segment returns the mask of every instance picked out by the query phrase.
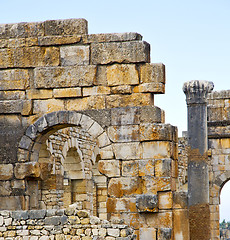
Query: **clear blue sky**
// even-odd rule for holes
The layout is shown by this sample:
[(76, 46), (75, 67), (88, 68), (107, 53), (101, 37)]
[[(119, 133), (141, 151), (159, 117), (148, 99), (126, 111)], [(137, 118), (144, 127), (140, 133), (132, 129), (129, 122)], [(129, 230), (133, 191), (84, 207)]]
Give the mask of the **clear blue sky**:
[(63, 1), (55, 0), (42, 0), (38, 1), (18, 0), (11, 0), (5, 1), (1, 0), (1, 6), (0, 23), (10, 23), (30, 21), (41, 21), (50, 19), (83, 18), (87, 19), (89, 23), (89, 33), (130, 32), (138, 32), (143, 35), (145, 41), (151, 43), (151, 63), (163, 62), (166, 66), (166, 75), (167, 79), (166, 90), (166, 94), (155, 97), (155, 104), (166, 111), (166, 122), (175, 125), (179, 127), (179, 132), (186, 129), (186, 110), (185, 97), (182, 91), (182, 86), (185, 81), (194, 80), (206, 80), (213, 81), (215, 85), (215, 90), (230, 89), (230, 1), (228, 0), (157, 0), (140, 1), (132, 0), (100, 1), (90, 0), (86, 1), (68, 0)]

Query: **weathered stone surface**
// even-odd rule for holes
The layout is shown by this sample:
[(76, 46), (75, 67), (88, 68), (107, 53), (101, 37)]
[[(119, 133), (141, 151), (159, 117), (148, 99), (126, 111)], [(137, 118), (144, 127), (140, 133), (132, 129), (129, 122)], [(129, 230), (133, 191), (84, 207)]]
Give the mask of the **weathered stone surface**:
[(173, 220), (173, 215), (171, 211), (166, 211), (168, 212), (160, 212), (157, 214), (150, 214), (147, 216), (146, 217), (146, 221), (149, 226), (154, 226), (156, 228), (172, 228)]
[(0, 38), (3, 39), (25, 37), (35, 37), (44, 35), (44, 27), (42, 22), (33, 22), (27, 23), (21, 22), (23, 23), (7, 24), (1, 24), (0, 27)]
[(172, 161), (174, 160), (168, 159), (163, 159), (161, 160), (155, 160), (155, 176), (160, 177), (170, 177), (172, 174)]
[(171, 142), (163, 141), (155, 141), (151, 142), (144, 142), (142, 143), (143, 151), (143, 159), (154, 158), (170, 158), (172, 154), (172, 147), (170, 143)]
[(155, 228), (140, 228), (140, 240), (148, 240), (146, 239), (156, 240), (157, 238), (156, 232), (157, 232)]
[(43, 113), (43, 114), (56, 111), (64, 110), (64, 101), (56, 99), (49, 99), (47, 100), (34, 100), (34, 104), (33, 111), (34, 114)]
[(150, 48), (148, 43), (140, 41), (134, 41), (130, 42), (122, 42), (100, 43), (92, 43), (91, 48), (91, 58), (92, 64), (97, 64), (120, 63), (126, 63), (145, 62), (149, 62), (150, 60)]
[(11, 217), (18, 220), (27, 220), (29, 216), (28, 211), (14, 211), (11, 213)]
[(89, 46), (64, 46), (60, 48), (61, 65), (64, 66), (85, 65), (88, 65), (89, 63)]
[[(7, 196), (7, 195), (11, 195), (12, 191), (10, 183), (10, 181), (0, 181), (0, 195)], [(1, 175), (0, 175), (1, 178), (3, 176)]]
[(26, 91), (26, 95), (28, 99), (47, 99), (52, 98), (52, 90), (42, 89), (31, 89)]
[[(159, 239), (160, 240), (171, 240), (172, 238), (172, 234), (173, 236), (172, 232), (172, 228), (161, 228), (157, 230), (159, 231), (158, 232), (157, 235)], [(179, 240), (179, 235), (178, 238)], [(182, 238), (185, 239), (187, 238)]]
[(139, 141), (139, 126), (137, 125), (129, 125), (125, 126), (112, 126), (108, 128), (108, 135), (111, 141), (114, 142), (126, 142)]
[(21, 99), (24, 100), (25, 98), (25, 92), (23, 91), (0, 91), (0, 100), (17, 100)]
[[(29, 87), (29, 81), (30, 79), (29, 70), (25, 69), (15, 69), (11, 70), (1, 70), (0, 73), (0, 90), (23, 90)], [(1, 55), (0, 57), (0, 63), (1, 61)]]
[[(163, 87), (163, 86), (165, 83), (165, 68), (164, 64), (160, 63), (156, 64), (149, 63), (151, 64), (146, 63), (146, 64), (141, 65), (140, 72), (140, 82), (143, 83), (154, 83), (158, 84)], [(162, 84), (162, 85), (160, 84), (161, 82)]]
[(134, 198), (108, 198), (107, 203), (107, 205), (108, 213), (125, 212), (135, 212), (137, 211), (136, 206), (136, 199)]
[(62, 36), (50, 36), (38, 37), (38, 45), (42, 46), (59, 45), (70, 44), (77, 43), (81, 41), (81, 36), (69, 35), (65, 36), (66, 35)]
[(133, 142), (129, 143), (117, 143), (113, 145), (114, 149), (114, 152), (117, 160), (118, 159), (124, 160), (131, 159), (141, 159), (142, 155), (142, 149), (140, 143), (136, 142)]
[(129, 41), (142, 40), (142, 36), (140, 34), (133, 32), (127, 32), (125, 33), (112, 33), (102, 34), (104, 33), (98, 34), (92, 34), (84, 36), (83, 41), (86, 43), (90, 43), (97, 42), (95, 43), (104, 42), (114, 42)]
[(75, 88), (71, 88), (55, 89), (53, 90), (53, 94), (54, 98), (65, 98), (80, 97), (82, 96), (81, 89), (82, 88), (77, 87)]
[(13, 175), (13, 165), (11, 164), (0, 164), (0, 179), (3, 180), (8, 180), (12, 179)]
[(28, 212), (30, 220), (31, 219), (43, 219), (45, 217), (46, 211), (47, 210), (32, 210), (28, 211)]
[(108, 177), (116, 177), (120, 176), (120, 164), (118, 160), (100, 160), (98, 163), (98, 168), (99, 172), (107, 176)]
[(175, 238), (182, 238), (186, 240), (188, 240), (190, 239), (189, 234), (189, 228), (188, 211), (183, 209), (182, 209), (180, 210), (175, 210), (173, 214), (174, 221), (174, 225), (173, 232)]
[(136, 205), (138, 209), (138, 212), (157, 212), (158, 210), (158, 199), (157, 195), (149, 195), (145, 194), (143, 195), (138, 195), (136, 199)]
[(159, 206), (158, 204), (159, 208), (160, 209), (172, 209), (173, 205), (173, 196), (172, 192), (158, 192)]
[(171, 179), (170, 177), (166, 177), (162, 178), (150, 176), (143, 176), (142, 179), (142, 190), (144, 194), (157, 194), (158, 191), (166, 191), (171, 190)]
[(139, 168), (138, 161), (132, 160), (134, 161), (129, 160), (127, 161), (122, 161), (122, 176), (138, 176), (139, 172)]
[(130, 196), (131, 195), (141, 194), (142, 188), (141, 190), (139, 179), (138, 177), (123, 177), (119, 178), (112, 178), (109, 182), (108, 188), (108, 192), (109, 196), (116, 197)]
[(66, 102), (66, 108), (69, 110), (73, 110), (77, 111), (93, 109), (104, 109), (105, 107), (105, 100), (104, 96), (92, 96), (88, 97), (80, 98), (68, 100)]
[(127, 107), (125, 108), (119, 108), (111, 109), (111, 125), (122, 125), (139, 124), (140, 122), (140, 108), (136, 107)]
[(96, 67), (92, 65), (90, 66), (79, 66), (71, 67), (41, 68), (36, 68), (35, 71), (35, 87), (38, 88), (54, 88), (69, 87), (88, 86), (92, 86), (94, 79), (96, 76)]
[(138, 166), (139, 171), (138, 175), (141, 176), (154, 176), (155, 174), (155, 160), (139, 160), (138, 163), (139, 168)]
[(110, 94), (110, 89), (109, 87), (101, 86), (97, 86), (93, 87), (87, 87), (83, 88), (83, 96), (101, 95), (106, 95)]
[(18, 179), (24, 179), (26, 177), (33, 177), (37, 178), (40, 177), (41, 173), (41, 171), (39, 163), (29, 162), (27, 163), (17, 163), (14, 170), (15, 177)]
[(133, 88), (133, 92), (136, 93), (155, 93), (160, 94), (158, 93), (163, 93), (165, 92), (165, 88), (164, 84), (160, 83), (143, 83)]
[(148, 105), (152, 105), (154, 104), (154, 100), (153, 95), (150, 94), (152, 93), (132, 93), (134, 94), (120, 95), (112, 95), (106, 96), (106, 107), (108, 108), (127, 107), (144, 106)]
[(140, 124), (140, 139), (141, 141), (152, 140), (171, 141), (177, 141), (177, 128), (171, 125), (167, 124), (155, 124), (147, 123), (144, 123)]
[(36, 47), (29, 47), (13, 48), (5, 50), (6, 49), (0, 49), (0, 68), (15, 67), (19, 67), (23, 68), (28, 67), (33, 67), (54, 66), (58, 66), (59, 64), (59, 49), (55, 47), (38, 47), (34, 46)]
[(63, 20), (49, 20), (44, 22), (45, 28), (45, 34), (46, 36), (59, 35), (76, 35), (87, 34), (88, 32), (88, 22), (84, 19), (67, 19)]
[(121, 86), (116, 86), (111, 88), (111, 93), (114, 94), (130, 94), (132, 91), (132, 89), (130, 85), (119, 85)]
[(159, 108), (155, 106), (142, 106), (140, 109), (140, 122), (143, 123), (164, 123), (164, 111)]
[(135, 85), (139, 84), (139, 78), (137, 69), (135, 64), (114, 64), (108, 66), (106, 71), (107, 77), (108, 86), (127, 85)]
[(21, 210), (25, 209), (26, 202), (25, 201), (25, 197), (23, 196), (3, 196), (5, 197), (0, 197), (0, 203), (1, 201), (0, 208), (2, 210)]

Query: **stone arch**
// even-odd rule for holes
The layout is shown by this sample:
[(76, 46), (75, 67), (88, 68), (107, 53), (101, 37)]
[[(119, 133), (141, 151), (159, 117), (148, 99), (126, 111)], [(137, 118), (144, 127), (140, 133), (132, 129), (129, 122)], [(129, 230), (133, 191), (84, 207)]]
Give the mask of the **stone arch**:
[(89, 132), (90, 135), (98, 140), (98, 146), (100, 150), (100, 154), (105, 151), (107, 155), (114, 155), (111, 145), (111, 142), (103, 128), (94, 120), (88, 116), (82, 113), (73, 111), (59, 111), (55, 112), (49, 113), (41, 117), (27, 128), (19, 143), (18, 149), (17, 156), (19, 162), (30, 162), (28, 161), (37, 162), (38, 160), (38, 154), (41, 147), (41, 143), (50, 135), (60, 129), (71, 126), (80, 126), (84, 129)]
[[(101, 159), (105, 159), (108, 154), (113, 156), (113, 153), (111, 143), (106, 133), (102, 127), (98, 123), (88, 116), (82, 113), (77, 112), (73, 111), (60, 111), (47, 114), (38, 119), (36, 122), (28, 127), (24, 135), (21, 139), (18, 150), (18, 162), (30, 162), (34, 163), (39, 161), (39, 153), (44, 142), (50, 136), (54, 134), (61, 129), (68, 128), (80, 128), (87, 132), (96, 141), (96, 145), (92, 152), (92, 164), (95, 165), (97, 156), (100, 155)], [(67, 154), (70, 149), (75, 148), (82, 161), (82, 154), (81, 150), (78, 145), (77, 139), (72, 138), (67, 140), (63, 145), (62, 154), (63, 158), (67, 158)], [(98, 183), (93, 179), (87, 179), (91, 181), (91, 183), (86, 183), (86, 185), (92, 185)], [(52, 145), (47, 146), (52, 154)], [(103, 187), (107, 184), (107, 180), (103, 180)], [(97, 198), (97, 193), (94, 193), (94, 196), (91, 198)], [(35, 208), (39, 204), (34, 204)], [(94, 208), (93, 212), (97, 212)], [(105, 175), (100, 177), (105, 178)], [(38, 178), (43, 176), (37, 176)], [(96, 178), (100, 178), (97, 175)], [(102, 213), (106, 212), (103, 210)]]

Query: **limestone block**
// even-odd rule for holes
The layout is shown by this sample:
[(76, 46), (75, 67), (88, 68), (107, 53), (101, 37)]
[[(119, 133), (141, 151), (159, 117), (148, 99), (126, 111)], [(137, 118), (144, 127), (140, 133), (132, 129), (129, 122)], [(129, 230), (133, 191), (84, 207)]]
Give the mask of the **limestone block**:
[(83, 88), (83, 96), (101, 95), (106, 95), (110, 94), (110, 89), (109, 87), (101, 86), (97, 86), (93, 87), (87, 87)]
[(121, 42), (99, 43), (92, 43), (91, 46), (91, 58), (92, 64), (100, 64), (121, 63), (126, 63), (145, 62), (149, 62), (150, 60), (150, 47), (148, 43), (140, 41), (133, 41), (129, 42)]
[(111, 125), (115, 126), (118, 125), (122, 125), (139, 124), (140, 122), (140, 109), (137, 107), (122, 107), (124, 108), (118, 107), (120, 108), (111, 109)]
[(173, 192), (173, 208), (176, 209), (186, 209), (188, 206), (188, 193), (186, 192)]
[[(0, 90), (23, 90), (28, 88), (30, 79), (29, 70), (27, 69), (14, 69), (10, 70), (1, 70), (0, 73), (0, 82), (1, 82), (0, 86)], [(1, 54), (1, 49), (0, 51), (0, 56)], [(1, 60), (1, 55), (0, 57), (0, 62)]]
[(90, 127), (88, 130), (88, 133), (94, 138), (95, 138), (102, 134), (104, 130), (103, 129), (97, 122), (94, 122)]
[(40, 177), (41, 173), (41, 171), (39, 163), (32, 162), (29, 162), (25, 163), (16, 163), (16, 165), (14, 169), (14, 173), (16, 178), (19, 179), (24, 179), (26, 177), (33, 177), (37, 178)]
[(111, 88), (111, 93), (114, 94), (130, 94), (132, 91), (131, 85), (119, 85), (121, 86), (116, 86)]
[(173, 203), (173, 197), (172, 192), (158, 192), (159, 205), (159, 209), (172, 209)]
[(137, 211), (136, 206), (136, 199), (134, 198), (108, 198), (107, 203), (107, 209), (108, 213), (125, 212), (135, 212)]
[(134, 87), (133, 90), (134, 93), (154, 93), (156, 94), (165, 93), (165, 85), (161, 83), (143, 83), (139, 85)]
[(106, 72), (107, 74), (107, 81), (109, 86), (126, 85), (135, 85), (139, 84), (139, 78), (137, 69), (135, 64), (112, 64), (114, 65), (109, 65)]
[(45, 30), (45, 34), (46, 36), (61, 35), (76, 35), (87, 34), (88, 32), (88, 22), (84, 19), (79, 19), (81, 18), (77, 19), (73, 19), (57, 20), (49, 20), (44, 22)]
[(155, 160), (155, 176), (158, 177), (170, 177), (172, 174), (172, 161), (174, 160), (168, 159), (163, 159), (161, 160)]
[(27, 220), (29, 216), (28, 213), (28, 211), (14, 211), (11, 213), (11, 217), (17, 220)]
[(107, 234), (110, 236), (115, 237), (119, 237), (120, 236), (120, 232), (119, 229), (109, 228), (107, 230)]
[(0, 195), (7, 196), (7, 195), (11, 195), (12, 191), (10, 183), (10, 181), (0, 181)]
[(159, 196), (155, 195), (141, 194), (143, 195), (138, 195), (136, 198), (136, 205), (139, 213), (140, 212), (158, 212), (158, 197)]
[(12, 179), (13, 175), (13, 165), (11, 164), (0, 164), (0, 180), (8, 180)]
[(140, 228), (140, 235), (139, 239), (142, 240), (148, 240), (146, 239), (153, 240), (157, 240), (157, 232), (155, 228)]
[(72, 111), (69, 111), (69, 114), (68, 121), (71, 125), (72, 124), (78, 125), (82, 116), (82, 114)]
[(105, 33), (97, 34), (90, 34), (83, 37), (83, 42), (86, 43), (90, 43), (97, 42), (95, 43), (104, 42), (118, 42), (129, 41), (142, 40), (142, 36), (140, 34), (133, 32), (126, 32), (124, 33), (109, 33), (103, 34)]
[(153, 160), (139, 160), (138, 162), (139, 168), (138, 168), (139, 170), (138, 175), (141, 176), (154, 176), (155, 174), (155, 161)]
[(59, 64), (59, 60), (60, 56), (59, 55), (59, 49), (56, 47), (38, 47), (34, 46), (36, 47), (26, 47), (11, 49), (8, 53), (9, 56), (12, 56), (12, 60), (8, 62), (7, 67), (34, 67), (53, 66), (58, 66)]
[[(156, 228), (172, 228), (173, 220), (173, 216), (172, 211), (166, 211), (164, 212), (159, 212), (156, 214), (150, 214), (146, 215), (146, 222), (148, 226), (154, 226)], [(177, 239), (181, 239), (179, 238), (174, 238)]]
[(151, 158), (149, 159), (156, 158), (170, 158), (172, 154), (172, 147), (170, 143), (171, 142), (161, 141), (156, 141), (152, 142), (142, 142), (143, 152), (143, 159), (146, 159)]
[(143, 176), (142, 179), (142, 189), (144, 194), (157, 194), (158, 191), (167, 191), (171, 190), (171, 178), (167, 177), (162, 178), (156, 177), (147, 176)]
[(61, 65), (64, 66), (84, 65), (89, 65), (89, 46), (61, 46), (60, 49)]
[(108, 188), (108, 192), (109, 196), (116, 197), (131, 196), (137, 194), (141, 194), (142, 188), (141, 190), (139, 179), (138, 177), (123, 177), (119, 178), (112, 178), (109, 182)]
[(117, 143), (113, 145), (115, 155), (116, 159), (126, 160), (131, 159), (141, 159), (142, 157), (142, 151), (141, 144), (137, 142), (133, 142), (129, 143)]
[(37, 37), (30, 37), (28, 38), (17, 38), (9, 39), (7, 43), (7, 47), (10, 48), (16, 48), (25, 47), (38, 46), (38, 41)]
[[(146, 64), (141, 65), (140, 72), (140, 82), (143, 83), (155, 83), (160, 85), (158, 86), (163, 86), (165, 83), (165, 65), (161, 63), (154, 64), (150, 63), (151, 64), (146, 63)], [(163, 84), (160, 84), (161, 83)]]
[(90, 117), (86, 115), (82, 115), (81, 119), (79, 123), (84, 130), (88, 131), (88, 129), (92, 126), (94, 122)]
[[(159, 230), (158, 228), (157, 236), (159, 240), (171, 240), (173, 236), (172, 235), (172, 228), (160, 228)], [(176, 239), (181, 239), (179, 238), (178, 238)], [(183, 237), (182, 239), (184, 239)]]
[(20, 210), (25, 209), (25, 205), (26, 201), (24, 196), (4, 196), (0, 197), (0, 203), (1, 201), (0, 209), (5, 210), (9, 210), (13, 211), (16, 210)]
[(24, 100), (25, 98), (25, 92), (23, 91), (1, 91), (0, 89), (0, 100), (17, 100), (21, 99)]
[(30, 90), (26, 90), (26, 95), (28, 99), (47, 99), (52, 98), (52, 90), (42, 89), (28, 89)]
[(12, 50), (4, 49), (0, 49), (0, 68), (14, 67), (13, 66), (13, 62), (11, 61), (12, 55), (13, 55)]
[(56, 111), (64, 110), (64, 101), (56, 99), (50, 99), (46, 100), (34, 100), (34, 104), (33, 111), (34, 114), (43, 114)]
[(139, 172), (139, 166), (138, 161), (135, 161), (130, 160), (126, 161), (122, 161), (122, 176), (138, 176)]
[(140, 139), (141, 141), (152, 140), (171, 141), (177, 141), (177, 128), (169, 124), (164, 124), (146, 123), (141, 123), (140, 126)]
[(98, 169), (100, 173), (106, 175), (108, 177), (116, 177), (120, 176), (120, 164), (118, 160), (100, 160), (98, 163)]
[(139, 141), (139, 125), (128, 125), (126, 126), (112, 126), (108, 127), (108, 131), (107, 129), (108, 135), (109, 137), (112, 142), (124, 142)]
[(44, 219), (46, 212), (46, 210), (30, 210), (28, 211), (29, 217), (29, 219)]
[(25, 181), (23, 180), (13, 180), (12, 182), (11, 180), (11, 185), (12, 189), (25, 189)]
[(32, 107), (31, 101), (29, 100), (2, 100), (4, 101), (0, 101), (0, 113), (19, 113), (23, 115), (27, 115), (30, 114)]
[(77, 88), (71, 88), (55, 89), (53, 90), (53, 94), (54, 98), (67, 98), (80, 97), (82, 96), (81, 89), (80, 87), (75, 87)]
[(113, 150), (112, 145), (111, 145), (104, 147), (100, 148), (100, 153), (101, 159), (114, 159), (114, 154)]
[(106, 96), (106, 107), (109, 108), (128, 107), (143, 106), (150, 105), (154, 105), (154, 100), (153, 95), (150, 94), (152, 93), (132, 93), (134, 94), (122, 95), (112, 95)]
[(54, 88), (71, 87), (88, 86), (92, 86), (94, 80), (96, 76), (96, 66), (91, 65), (89, 66), (60, 67), (52, 68), (35, 68), (34, 72), (35, 82), (35, 87), (38, 88)]
[(81, 36), (69, 35), (63, 36), (50, 36), (38, 37), (38, 45), (43, 46), (52, 46), (57, 45), (72, 44), (77, 43), (81, 41)]
[(44, 27), (42, 22), (32, 22), (28, 23), (22, 22), (21, 23), (9, 24), (1, 24), (0, 27), (0, 38), (3, 39), (25, 37), (35, 37), (44, 35)]
[(186, 209), (181, 209), (179, 210), (174, 210), (173, 215), (174, 221), (173, 234), (175, 239), (183, 239), (188, 240), (190, 239), (189, 234), (189, 223), (188, 210)]
[(155, 106), (142, 106), (140, 109), (140, 122), (143, 123), (164, 123), (164, 111), (159, 108)]
[(111, 143), (105, 131), (104, 133), (103, 133), (98, 137), (98, 141), (99, 147), (104, 147), (110, 145)]

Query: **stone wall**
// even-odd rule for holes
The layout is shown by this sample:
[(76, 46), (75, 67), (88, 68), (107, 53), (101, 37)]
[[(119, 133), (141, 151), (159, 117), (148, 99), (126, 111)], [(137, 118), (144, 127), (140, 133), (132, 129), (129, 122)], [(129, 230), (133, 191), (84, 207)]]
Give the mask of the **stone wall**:
[(0, 211), (0, 239), (2, 240), (6, 239), (10, 240), (23, 240), (27, 239), (34, 240), (62, 240), (66, 239), (73, 240), (100, 240), (104, 239), (109, 240), (133, 240), (137, 238), (133, 229), (124, 224), (122, 220), (118, 221), (114, 221), (111, 223), (105, 220), (100, 220), (98, 217), (90, 216), (88, 212), (83, 210), (77, 211), (73, 208), (66, 208), (68, 209), (52, 210), (41, 210), (19, 211), (12, 212), (6, 211)]

